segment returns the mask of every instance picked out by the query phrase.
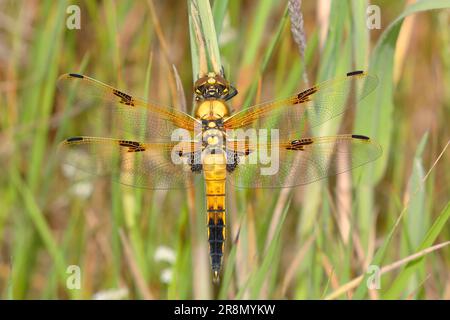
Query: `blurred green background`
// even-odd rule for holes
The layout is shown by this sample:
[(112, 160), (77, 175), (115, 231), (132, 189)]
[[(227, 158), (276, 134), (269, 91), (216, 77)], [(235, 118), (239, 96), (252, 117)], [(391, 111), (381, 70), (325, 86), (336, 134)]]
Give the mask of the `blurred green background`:
[[(450, 299), (449, 198), (450, 193), (449, 122), (450, 112), (450, 1), (371, 1), (380, 8), (381, 29), (367, 29), (367, 1), (302, 1), (300, 10), (287, 11), (286, 1), (211, 1), (221, 58), (227, 76), (240, 92), (230, 103), (235, 111), (247, 104), (287, 96), (310, 85), (352, 70), (363, 69), (378, 76), (380, 83), (375, 92), (343, 116), (326, 123), (316, 134), (352, 133), (369, 135), (383, 146), (383, 156), (372, 164), (332, 179), (289, 190), (228, 190), (228, 237), (221, 285), (212, 285), (206, 238), (204, 192), (201, 187), (187, 191), (155, 191), (129, 188), (100, 177), (79, 181), (59, 163), (55, 150), (60, 140), (73, 135), (102, 135), (102, 128), (90, 125), (90, 110), (82, 110), (56, 91), (57, 76), (69, 72), (83, 73), (138, 96), (184, 109), (180, 83), (186, 94), (187, 112), (191, 112), (193, 74), (189, 30), (189, 1), (76, 1), (81, 11), (81, 30), (69, 30), (66, 26), (68, 1), (0, 1), (0, 299), (44, 298), (49, 299), (138, 298), (154, 299), (245, 298), (310, 299)], [(304, 58), (292, 35), (290, 18), (305, 27), (295, 31), (306, 39)], [(69, 265), (80, 267), (80, 288), (71, 289), (76, 275)]]

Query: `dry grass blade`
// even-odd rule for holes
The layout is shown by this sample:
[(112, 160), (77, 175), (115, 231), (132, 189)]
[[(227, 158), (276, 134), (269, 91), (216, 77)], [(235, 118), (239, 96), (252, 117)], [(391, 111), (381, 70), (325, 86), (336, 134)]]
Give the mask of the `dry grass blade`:
[[(162, 50), (165, 61), (168, 67), (173, 66), (173, 60), (170, 54), (170, 49), (164, 36), (159, 20), (158, 15), (154, 6), (153, 0), (149, 0), (147, 1), (154, 29)], [(180, 91), (176, 89), (178, 89), (178, 85), (176, 82), (176, 77), (177, 75), (176, 70), (172, 69), (174, 73), (168, 72), (168, 83), (174, 105), (176, 107), (180, 109), (184, 99), (186, 98), (182, 97), (180, 99)]]
[(440, 160), (446, 151), (448, 147), (450, 144), (450, 140), (448, 140), (447, 143), (431, 167), (424, 177), (422, 181), (423, 182), (425, 182), (432, 171), (437, 164)]
[(324, 269), (328, 279), (328, 281), (335, 290), (339, 287), (339, 281), (337, 277), (334, 269), (330, 261), (326, 255), (322, 252), (321, 253), (321, 260), (323, 269)]
[[(395, 270), (411, 261), (412, 261), (444, 247), (450, 244), (450, 240), (442, 243), (432, 246), (424, 250), (418, 252), (403, 259), (397, 261), (391, 264), (381, 268), (380, 272), (380, 276), (391, 271)], [(364, 278), (364, 275), (361, 275), (347, 283), (343, 285), (333, 292), (325, 297), (325, 300), (330, 300), (335, 299), (341, 295), (351, 290), (356, 288), (361, 282)]]
[[(351, 175), (349, 171), (337, 176), (336, 189), (336, 218), (338, 227), (344, 244), (348, 244), (350, 234), (351, 226), (351, 219), (352, 191), (352, 184)], [(344, 165), (340, 163), (341, 167)]]
[(316, 14), (317, 24), (319, 25), (320, 31), (319, 38), (320, 44), (320, 48), (324, 47), (327, 36), (328, 31), (331, 6), (331, 1), (327, 0), (319, 0), (318, 2)]
[(414, 290), (411, 291), (408, 295), (406, 299), (408, 300), (412, 300), (419, 290), (421, 289), (431, 276), (429, 273), (417, 286)]
[(309, 237), (306, 241), (302, 247), (298, 252), (289, 268), (286, 273), (282, 283), (281, 296), (285, 296), (290, 283), (291, 283), (300, 264), (303, 261), (304, 257), (310, 248), (312, 244), (316, 238), (316, 233), (315, 233)]
[(179, 108), (182, 111), (186, 113), (187, 111), (187, 105), (186, 98), (184, 90), (181, 79), (179, 75), (178, 71), (175, 65), (172, 65), (173, 71), (175, 77), (177, 93), (178, 94)]
[(154, 296), (151, 292), (147, 285), (145, 280), (139, 268), (134, 256), (133, 251), (129, 242), (123, 230), (119, 230), (120, 237), (124, 250), (126, 258), (132, 273), (134, 279), (144, 299), (149, 300), (153, 300)]
[(149, 0), (147, 1), (154, 29), (159, 42), (162, 50), (165, 56), (168, 61), (171, 61), (169, 47), (166, 41), (163, 33), (162, 30), (156, 10), (154, 6), (153, 0)]
[[(344, 191), (339, 189), (340, 186), (339, 183), (340, 176), (346, 175), (344, 174), (346, 173), (338, 175), (337, 189), (338, 188), (337, 196), (336, 200), (337, 204), (334, 203), (331, 192), (328, 187), (326, 190), (330, 206), (332, 212), (339, 230), (340, 235), (343, 242), (346, 246), (348, 244), (350, 235), (352, 236), (352, 245), (357, 257), (359, 263), (363, 265), (366, 259), (359, 234), (356, 230), (351, 230), (350, 222), (351, 212), (351, 208), (346, 208), (341, 202), (343, 198), (352, 196), (347, 194), (351, 191), (349, 190)], [(345, 218), (344, 222), (340, 221)], [(370, 249), (368, 253), (372, 252)]]
[[(394, 59), (395, 59), (394, 66), (395, 66), (393, 78), (396, 85), (400, 78), (403, 69), (404, 63), (408, 60), (405, 57), (409, 50), (409, 47), (411, 43), (411, 39), (414, 35), (413, 33), (416, 19), (416, 15), (413, 15), (406, 17), (403, 23), (397, 42)], [(415, 2), (415, 0), (408, 0), (405, 5), (405, 7)]]

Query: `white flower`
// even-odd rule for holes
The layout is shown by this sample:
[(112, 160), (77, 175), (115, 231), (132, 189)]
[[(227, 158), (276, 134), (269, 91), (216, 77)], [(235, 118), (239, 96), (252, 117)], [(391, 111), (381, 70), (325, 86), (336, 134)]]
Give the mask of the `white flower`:
[(156, 250), (154, 257), (155, 261), (159, 262), (160, 261), (165, 261), (171, 263), (169, 264), (173, 264), (174, 263), (176, 258), (174, 250), (172, 248), (165, 246), (159, 246)]
[[(89, 197), (92, 193), (94, 188), (92, 181), (92, 176), (86, 172), (78, 169), (74, 166), (67, 163), (62, 163), (62, 169), (63, 175), (71, 181), (71, 185), (70, 192), (76, 196), (84, 199)], [(82, 152), (76, 152), (73, 150), (66, 155), (66, 159), (71, 157), (72, 161), (68, 163), (77, 163), (82, 164), (83, 167), (91, 161), (87, 154)]]
[(167, 284), (171, 282), (172, 278), (172, 273), (173, 275), (172, 268), (167, 268), (163, 270), (162, 271), (160, 277), (161, 282), (165, 283)]
[(68, 164), (62, 164), (62, 170), (65, 177), (71, 178), (75, 176), (77, 169), (75, 167)]
[(128, 295), (128, 289), (126, 288), (119, 288), (117, 289), (112, 289), (100, 291), (94, 294), (93, 297), (94, 300), (118, 300), (126, 298)]
[(93, 184), (89, 182), (79, 182), (77, 183), (76, 183), (72, 186), (71, 191), (72, 193), (81, 198), (87, 198), (92, 194), (93, 190)]

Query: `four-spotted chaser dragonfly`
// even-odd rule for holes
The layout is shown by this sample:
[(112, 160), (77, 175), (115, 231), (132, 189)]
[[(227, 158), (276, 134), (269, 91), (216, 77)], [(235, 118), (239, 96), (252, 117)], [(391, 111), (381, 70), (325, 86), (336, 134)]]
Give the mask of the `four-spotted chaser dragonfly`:
[[(303, 185), (350, 170), (374, 160), (381, 155), (381, 147), (367, 136), (349, 134), (325, 137), (308, 137), (310, 130), (343, 113), (346, 109), (346, 101), (358, 87), (357, 102), (374, 90), (378, 82), (377, 78), (362, 71), (352, 71), (341, 77), (326, 81), (285, 99), (251, 106), (231, 115), (227, 101), (237, 94), (237, 90), (221, 75), (210, 73), (198, 79), (194, 85), (195, 117), (178, 110), (147, 102), (89, 77), (77, 74), (64, 74), (59, 81), (60, 86), (74, 86), (78, 98), (82, 101), (94, 97), (97, 104), (103, 101), (105, 118), (115, 122), (113, 127), (119, 127), (136, 139), (124, 138), (120, 139), (84, 136), (71, 137), (61, 143), (61, 148), (68, 152), (82, 153), (84, 157), (68, 157), (66, 162), (91, 174), (110, 174), (119, 172), (115, 177), (121, 183), (134, 186), (155, 189), (185, 188), (193, 185), (194, 175), (203, 175), (205, 185), (208, 235), (211, 267), (214, 279), (218, 280), (224, 249), (225, 233), (226, 181), (237, 187), (248, 188), (279, 188)], [(265, 167), (267, 163), (246, 161), (251, 157), (259, 155), (261, 150), (270, 150), (278, 155), (275, 173), (263, 174), (258, 170)], [(254, 140), (234, 134), (239, 128), (244, 132), (252, 131), (276, 132), (275, 136), (265, 139)]]

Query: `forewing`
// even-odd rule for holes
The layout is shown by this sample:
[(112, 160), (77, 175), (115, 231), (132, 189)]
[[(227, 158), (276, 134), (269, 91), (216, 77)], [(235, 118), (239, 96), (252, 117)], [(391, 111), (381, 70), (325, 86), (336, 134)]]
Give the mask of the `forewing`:
[(195, 132), (200, 132), (202, 123), (185, 113), (173, 108), (160, 106), (153, 103), (149, 103), (94, 79), (83, 75), (73, 74), (65, 74), (60, 77), (58, 81), (58, 87), (69, 99), (73, 98), (76, 102), (85, 108), (96, 107), (101, 107), (101, 115), (95, 118), (93, 122), (100, 122), (111, 121), (111, 131), (124, 131), (130, 133), (134, 139), (154, 142), (152, 141), (166, 142), (171, 141), (171, 137), (174, 131), (181, 128), (188, 132), (193, 136)]
[(247, 108), (231, 116), (225, 120), (224, 125), (225, 129), (231, 130), (240, 129), (278, 129), (279, 138), (286, 139), (295, 137), (304, 136), (306, 131), (310, 128), (315, 127), (341, 114), (345, 111), (348, 99), (357, 88), (362, 88), (356, 98), (356, 100), (361, 100), (375, 89), (378, 83), (378, 78), (361, 71), (349, 72), (345, 77), (337, 78), (323, 82), (288, 98), (277, 101), (269, 102)]

